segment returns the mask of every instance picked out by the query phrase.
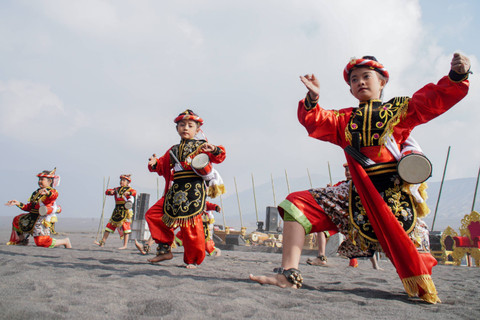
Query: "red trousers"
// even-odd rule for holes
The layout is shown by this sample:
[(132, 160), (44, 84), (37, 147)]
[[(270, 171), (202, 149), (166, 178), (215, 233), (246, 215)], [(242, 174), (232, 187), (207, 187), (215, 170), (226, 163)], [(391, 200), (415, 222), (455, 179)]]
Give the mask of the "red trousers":
[[(311, 224), (311, 228), (310, 233), (328, 231), (332, 235), (338, 232), (337, 226), (333, 223), (329, 217), (322, 208), (316, 201), (309, 191), (300, 191), (291, 193), (286, 197), (286, 200), (290, 201), (297, 209), (303, 213), (303, 214)], [(283, 220), (284, 213), (284, 209), (279, 206), (279, 212)]]
[[(123, 238), (125, 234), (129, 234), (132, 232), (131, 229), (131, 223), (128, 221), (124, 221), (122, 225), (118, 230), (120, 236), (123, 240)], [(117, 228), (117, 227), (112, 224), (109, 222), (106, 226), (105, 231), (112, 233), (114, 233)]]
[[(210, 255), (214, 254), (213, 253), (216, 249), (215, 244), (213, 240), (206, 240), (205, 243), (206, 252)], [(183, 235), (181, 229), (176, 235), (177, 238), (181, 241), (183, 246)]]
[[(20, 241), (19, 233), (21, 233), (19, 225), (19, 220), (21, 216), (25, 215), (26, 214), (21, 214), (15, 217), (14, 218), (12, 224), (12, 231), (10, 239), (11, 240), (7, 243), (13, 245), (18, 244)], [(50, 247), (53, 243), (54, 239), (49, 236), (35, 236), (34, 239), (36, 245), (42, 247)]]
[(35, 244), (40, 247), (45, 247), (47, 248), (52, 246), (52, 244), (54, 244), (53, 238), (52, 238), (49, 236), (36, 236), (38, 237), (34, 237)]
[[(182, 238), (184, 250), (184, 262), (187, 264), (193, 264), (200, 265), (203, 261), (205, 257), (205, 237), (201, 215), (197, 215), (194, 219), (194, 223), (180, 228), (182, 233)], [(166, 226), (162, 219), (164, 213), (163, 208), (164, 198), (162, 197), (146, 212), (145, 217), (149, 227), (152, 237), (156, 243), (162, 243), (172, 245), (175, 237), (174, 232), (175, 228)]]

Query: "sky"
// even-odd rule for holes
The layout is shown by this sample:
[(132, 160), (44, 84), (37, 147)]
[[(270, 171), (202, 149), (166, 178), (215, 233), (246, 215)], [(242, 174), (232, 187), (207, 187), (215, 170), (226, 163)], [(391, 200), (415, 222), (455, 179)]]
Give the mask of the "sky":
[[(0, 171), (3, 181), (0, 190), (3, 203), (14, 198), (24, 202), (36, 188), (38, 172), (56, 167), (62, 181), (58, 189), (64, 217), (99, 217), (102, 211), (104, 185), (119, 186), (119, 174), (130, 173), (133, 177), (132, 187), (156, 199), (158, 190), (163, 190), (164, 180), (147, 170), (148, 157), (154, 153), (161, 154), (180, 141), (172, 119), (189, 107), (205, 120), (203, 130), (210, 143), (226, 146), (227, 160), (216, 167), (223, 177), (228, 192), (223, 199), (235, 198), (235, 191), (244, 192), (251, 188), (253, 174), (256, 186), (271, 185), (271, 178), (282, 183), (288, 179), (305, 181), (304, 189), (309, 187), (307, 172), (311, 174), (313, 185), (322, 186), (329, 182), (328, 165), (334, 181), (342, 179), (344, 156), (339, 147), (309, 137), (296, 118), (297, 103), (307, 92), (299, 80), (300, 75), (314, 73), (321, 82), (320, 105), (329, 110), (357, 105), (342, 77), (343, 69), (350, 58), (373, 54), (384, 64), (391, 76), (384, 93), (385, 99), (412, 94), (427, 83), (435, 82), (448, 73), (453, 52), (460, 52), (468, 56), (472, 62), (471, 88), (467, 97), (444, 115), (415, 129), (412, 133), (434, 165), (432, 181), (441, 181), (448, 148), (451, 147), (446, 179), (476, 177), (480, 163), (479, 137), (480, 93), (478, 89), (480, 46), (474, 31), (480, 29), (476, 14), (480, 13), (480, 3), (475, 0), (446, 1), (384, 0), (295, 1), (255, 0), (126, 1), (118, 0), (48, 1), (4, 0), (0, 4), (0, 146), (2, 152)], [(0, 215), (11, 216), (19, 213), (18, 209), (1, 206)], [(111, 210), (114, 199), (107, 199), (105, 210)], [(277, 204), (287, 193), (279, 191), (276, 197)], [(243, 208), (252, 211), (250, 200)], [(277, 189), (286, 190), (286, 183)]]

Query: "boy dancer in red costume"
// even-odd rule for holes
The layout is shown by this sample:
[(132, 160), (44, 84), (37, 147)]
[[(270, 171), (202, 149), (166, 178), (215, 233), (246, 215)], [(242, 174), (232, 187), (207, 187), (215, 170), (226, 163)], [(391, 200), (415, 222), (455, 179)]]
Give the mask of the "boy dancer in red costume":
[(27, 213), (16, 216), (13, 221), (11, 237), (7, 245), (24, 245), (28, 244), (28, 235), (32, 233), (36, 245), (38, 246), (51, 248), (63, 245), (66, 248), (72, 248), (69, 238), (61, 239), (55, 239), (51, 237), (51, 228), (50, 215), (55, 213), (57, 207), (55, 202), (58, 196), (58, 191), (51, 186), (56, 186), (60, 176), (55, 175), (56, 169), (51, 171), (45, 170), (37, 175), (39, 188), (33, 192), (26, 204), (20, 202), (16, 200), (11, 200), (6, 203), (7, 207), (15, 205)]
[(204, 140), (197, 140), (195, 137), (204, 121), (191, 110), (186, 110), (174, 119), (177, 131), (181, 138), (180, 144), (172, 146), (162, 157), (157, 158), (155, 154), (149, 159), (148, 166), (149, 170), (165, 178), (165, 189), (163, 197), (146, 212), (146, 218), (152, 237), (158, 245), (156, 257), (148, 260), (152, 263), (172, 259), (171, 246), (174, 240), (174, 229), (180, 227), (182, 234), (184, 250), (184, 261), (187, 268), (193, 268), (202, 263), (205, 257), (205, 238), (202, 220), (202, 214), (205, 209), (206, 197), (206, 190), (203, 178), (194, 171), (191, 165), (194, 158), (201, 153), (207, 153), (210, 163), (222, 163), (226, 155), (224, 147), (211, 144)]
[[(301, 76), (301, 80), (308, 90), (306, 98), (300, 101), (298, 108), (298, 119), (308, 132), (309, 136), (336, 144), (345, 150), (347, 161), (352, 177), (353, 186), (341, 193), (343, 200), (326, 192), (324, 188), (292, 193), (278, 206), (284, 221), (282, 264), (275, 276), (249, 276), (252, 280), (265, 284), (296, 288), (301, 287), (303, 279), (298, 268), (305, 234), (335, 229), (343, 233), (346, 239), (342, 245), (347, 256), (369, 255), (373, 250), (382, 249), (395, 267), (409, 296), (417, 296), (430, 303), (440, 302), (430, 272), (437, 261), (427, 252), (416, 251), (424, 245), (414, 242), (411, 236), (418, 226), (416, 206), (405, 182), (399, 177), (396, 169), (397, 159), (391, 150), (400, 148), (408, 139), (411, 131), (417, 126), (431, 120), (450, 109), (467, 94), (469, 85), (468, 78), (470, 67), (469, 58), (455, 52), (452, 58), (450, 72), (436, 84), (428, 84), (411, 97), (397, 97), (385, 103), (380, 100), (389, 75), (385, 68), (374, 57), (368, 56), (350, 61), (344, 69), (344, 79), (350, 87), (350, 91), (359, 101), (359, 107), (336, 110), (325, 110), (318, 105), (320, 84), (314, 75)], [(332, 200), (343, 210), (332, 210), (329, 204)]]
[(120, 176), (120, 187), (112, 189), (107, 189), (105, 193), (106, 195), (115, 197), (115, 207), (109, 222), (106, 227), (102, 240), (94, 243), (102, 247), (103, 247), (110, 233), (114, 233), (117, 228), (121, 238), (124, 240), (124, 245), (118, 249), (122, 250), (127, 248), (128, 241), (131, 230), (131, 220), (133, 216), (132, 208), (136, 197), (136, 190), (130, 187), (131, 179), (131, 174), (124, 174)]

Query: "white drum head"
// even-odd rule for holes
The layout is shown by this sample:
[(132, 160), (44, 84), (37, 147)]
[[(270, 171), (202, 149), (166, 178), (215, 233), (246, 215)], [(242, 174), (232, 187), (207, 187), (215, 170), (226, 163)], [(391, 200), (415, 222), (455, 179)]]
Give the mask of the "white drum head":
[(43, 216), (47, 215), (48, 211), (48, 208), (45, 206), (40, 206), (39, 209), (39, 213), (42, 217)]
[(133, 205), (133, 203), (129, 201), (126, 201), (124, 205), (127, 210), (132, 209)]
[(207, 166), (209, 162), (209, 158), (207, 154), (203, 153), (201, 153), (193, 158), (191, 166), (196, 169), (202, 169), (206, 167)]
[(418, 184), (423, 182), (427, 180), (431, 176), (432, 170), (432, 166), (429, 160), (424, 156), (420, 154), (409, 154), (401, 159), (397, 165), (397, 169), (400, 176), (405, 182), (412, 184)]

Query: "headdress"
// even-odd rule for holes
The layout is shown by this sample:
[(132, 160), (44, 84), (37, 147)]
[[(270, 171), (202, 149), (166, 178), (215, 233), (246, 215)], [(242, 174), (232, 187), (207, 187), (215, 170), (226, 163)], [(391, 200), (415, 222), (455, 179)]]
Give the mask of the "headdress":
[(360, 67), (366, 67), (372, 70), (376, 71), (385, 77), (387, 82), (389, 78), (389, 74), (382, 64), (377, 61), (375, 57), (371, 56), (364, 56), (362, 59), (352, 58), (345, 68), (343, 73), (345, 81), (350, 85), (350, 74), (353, 69)]
[(124, 179), (128, 181), (130, 184), (131, 180), (131, 174), (122, 174), (121, 176), (120, 174), (120, 179)]
[(200, 126), (203, 124), (203, 119), (201, 118), (191, 110), (189, 109), (186, 110), (178, 115), (174, 120), (175, 123), (177, 123), (182, 120), (192, 120), (198, 122)]
[(44, 177), (47, 178), (52, 179), (52, 187), (55, 187), (59, 185), (60, 183), (60, 176), (57, 176), (56, 173), (56, 166), (52, 171), (46, 170), (43, 171), (36, 175), (40, 178)]

